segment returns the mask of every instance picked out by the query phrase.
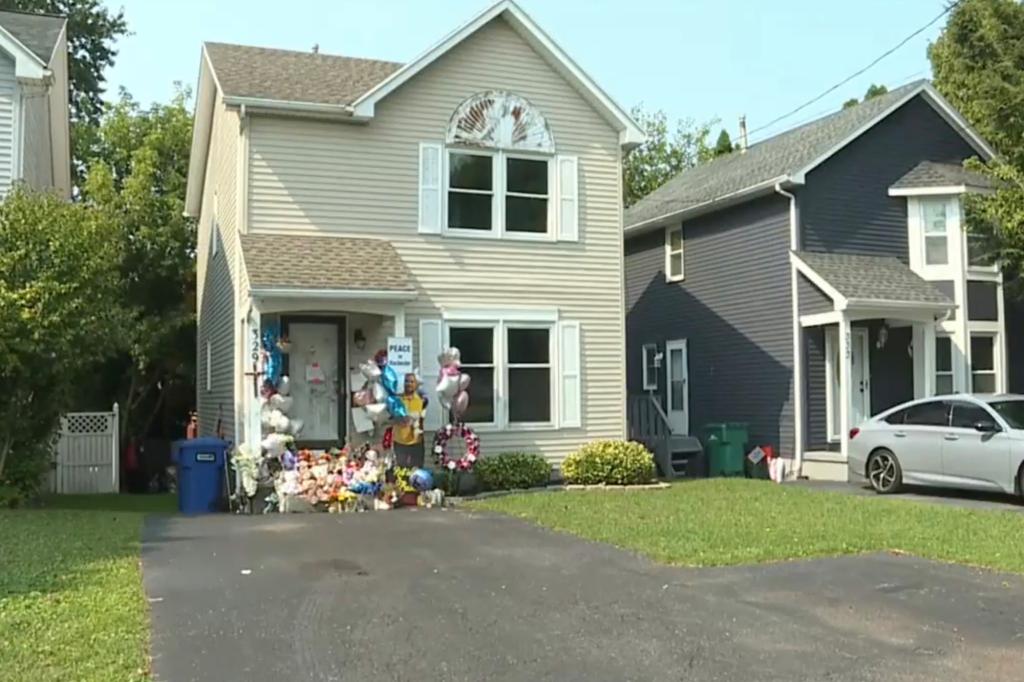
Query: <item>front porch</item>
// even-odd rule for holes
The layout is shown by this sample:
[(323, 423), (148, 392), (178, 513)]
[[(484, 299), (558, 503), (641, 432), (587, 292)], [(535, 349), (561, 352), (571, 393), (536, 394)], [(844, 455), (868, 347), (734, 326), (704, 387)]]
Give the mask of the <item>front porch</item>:
[[(802, 314), (799, 318), (801, 373), (804, 380), (803, 404), (798, 406), (798, 425), (803, 431), (801, 473), (810, 479), (847, 480), (846, 464), (851, 430), (870, 417), (900, 403), (936, 394), (936, 332), (955, 309), (951, 300), (894, 258), (794, 253), (793, 263), (807, 284), (801, 294)], [(820, 294), (818, 310), (811, 313), (807, 299)]]

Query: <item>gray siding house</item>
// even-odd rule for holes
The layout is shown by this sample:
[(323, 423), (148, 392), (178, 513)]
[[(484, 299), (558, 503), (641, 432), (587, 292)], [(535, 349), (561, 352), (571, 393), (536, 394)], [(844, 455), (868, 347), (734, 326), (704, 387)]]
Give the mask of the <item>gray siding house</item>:
[(1016, 303), (1004, 299), (1002, 271), (983, 257), (963, 226), (963, 195), (991, 190), (985, 178), (963, 169), (966, 158), (991, 159), (992, 149), (927, 81), (916, 82), (682, 173), (625, 212), (625, 240), (628, 390), (634, 400), (655, 400), (674, 433), (695, 433), (708, 422), (737, 421), (750, 425), (751, 444), (771, 445), (806, 477), (844, 478), (849, 429), (870, 416), (913, 397), (964, 391), (993, 392), (1021, 389), (1022, 371), (1010, 368), (1011, 349), (1024, 349), (1024, 332)]

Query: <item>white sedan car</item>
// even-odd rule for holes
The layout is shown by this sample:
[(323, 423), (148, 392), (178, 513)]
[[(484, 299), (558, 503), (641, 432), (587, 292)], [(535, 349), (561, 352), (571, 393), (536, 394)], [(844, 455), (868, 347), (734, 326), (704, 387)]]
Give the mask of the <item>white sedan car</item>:
[(867, 480), (878, 493), (894, 493), (905, 484), (978, 490), (1024, 495), (1024, 395), (975, 395), (961, 394), (921, 399), (905, 403), (884, 412), (851, 430), (848, 463), (851, 481)]

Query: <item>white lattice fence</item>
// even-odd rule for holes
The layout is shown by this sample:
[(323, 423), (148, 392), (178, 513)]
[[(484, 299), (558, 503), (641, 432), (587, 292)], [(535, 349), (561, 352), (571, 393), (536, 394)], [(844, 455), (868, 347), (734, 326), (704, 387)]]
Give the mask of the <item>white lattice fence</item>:
[(69, 413), (62, 418), (57, 448), (53, 481), (53, 490), (57, 493), (102, 493), (119, 492), (119, 424), (118, 407), (115, 403), (111, 412), (89, 412)]

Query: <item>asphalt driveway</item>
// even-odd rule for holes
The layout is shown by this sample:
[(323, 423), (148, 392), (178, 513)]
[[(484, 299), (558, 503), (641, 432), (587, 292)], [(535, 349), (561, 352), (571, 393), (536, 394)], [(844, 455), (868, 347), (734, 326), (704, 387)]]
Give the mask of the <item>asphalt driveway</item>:
[(544, 530), (514, 519), (461, 511), (417, 511), (348, 515), (170, 518), (149, 521), (142, 547), (145, 587), (152, 611), (154, 672), (159, 681), (242, 680), (249, 682), (296, 680), (609, 680), (1019, 680), (1024, 663), (1024, 579), (896, 555), (875, 555), (726, 569), (681, 569), (657, 565), (627, 552)]

